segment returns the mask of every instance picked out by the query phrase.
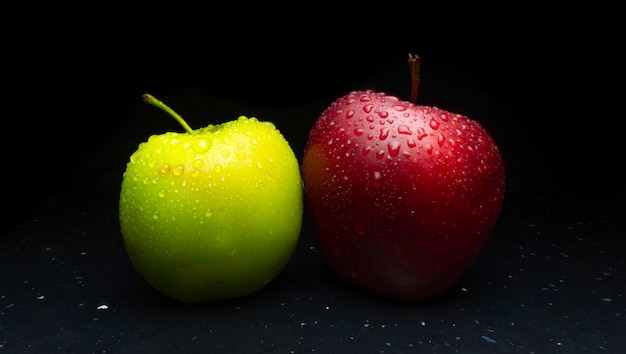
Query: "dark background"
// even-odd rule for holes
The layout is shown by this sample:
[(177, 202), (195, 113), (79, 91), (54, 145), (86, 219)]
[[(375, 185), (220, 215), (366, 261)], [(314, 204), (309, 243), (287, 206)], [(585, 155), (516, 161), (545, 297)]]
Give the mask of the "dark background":
[[(504, 8), (416, 3), (409, 7), (390, 3), (347, 6), (348, 11), (306, 5), (232, 4), (232, 8), (192, 8), (148, 5), (139, 9), (119, 7), (64, 8), (39, 6), (5, 13), (15, 19), (2, 33), (3, 52), (2, 101), (2, 195), (5, 202), (0, 241), (0, 351), (28, 352), (51, 350), (87, 352), (205, 350), (236, 352), (314, 351), (409, 352), (418, 347), (433, 352), (541, 352), (616, 351), (623, 347), (625, 273), (624, 212), (626, 185), (623, 172), (621, 43), (615, 9), (585, 7), (550, 10), (532, 3)], [(246, 115), (275, 122), (301, 159), (309, 128), (327, 105), (350, 90), (369, 88), (408, 98), (410, 89), (407, 53), (419, 54), (422, 59), (419, 103), (459, 112), (482, 123), (501, 149), (507, 175), (507, 195), (500, 220), (480, 259), (458, 286), (440, 298), (420, 304), (394, 304), (335, 280), (327, 271), (318, 254), (310, 220), (305, 217), (300, 244), (290, 264), (271, 286), (248, 298), (184, 307), (156, 293), (134, 272), (123, 250), (117, 219), (118, 192), (126, 162), (139, 143), (151, 135), (183, 129), (165, 113), (140, 101), (146, 91), (166, 102), (196, 128)]]
[[(3, 97), (5, 114), (2, 143), (5, 193), (11, 204), (9, 221), (19, 219), (46, 193), (67, 183), (67, 172), (104, 138), (121, 127), (146, 91), (164, 99), (179, 95), (192, 88), (204, 94), (227, 97), (268, 106), (316, 102), (325, 104), (352, 89), (371, 88), (408, 98), (410, 88), (408, 66), (404, 63), (409, 52), (422, 56), (422, 71), (419, 103), (438, 106), (467, 115), (482, 122), (492, 133), (503, 150), (518, 150), (523, 156), (508, 163), (510, 180), (525, 179), (521, 187), (609, 192), (624, 190), (623, 173), (618, 172), (624, 149), (619, 140), (621, 71), (609, 9), (578, 9), (566, 16), (528, 8), (516, 10), (517, 17), (505, 12), (493, 17), (476, 10), (417, 7), (401, 8), (386, 16), (373, 9), (360, 13), (334, 13), (312, 8), (311, 19), (303, 20), (303, 9), (284, 17), (251, 17), (232, 12), (190, 16), (187, 8), (148, 9), (138, 13), (108, 9), (79, 16), (44, 17), (45, 10), (27, 16), (20, 26), (4, 34)], [(299, 155), (310, 126), (323, 107), (318, 105), (294, 115), (262, 117), (290, 129), (290, 140)], [(186, 114), (184, 104), (169, 98), (167, 103), (197, 126), (233, 119), (233, 113), (223, 107), (203, 105), (202, 98), (189, 103), (201, 107), (206, 116)], [(142, 130), (137, 142), (149, 134), (180, 129), (175, 122), (153, 111), (155, 128)], [(494, 102), (489, 112), (480, 112), (479, 100), (486, 97)], [(32, 24), (37, 24), (38, 31), (23, 31)], [(255, 115), (255, 111), (240, 111), (234, 114)], [(511, 136), (524, 136), (524, 141), (512, 141)]]

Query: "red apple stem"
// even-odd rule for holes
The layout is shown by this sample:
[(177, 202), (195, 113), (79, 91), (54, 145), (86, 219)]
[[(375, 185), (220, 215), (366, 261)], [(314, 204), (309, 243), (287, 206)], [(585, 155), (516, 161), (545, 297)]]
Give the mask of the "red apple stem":
[(181, 126), (190, 134), (194, 134), (192, 129), (185, 121), (181, 116), (165, 104), (151, 95), (147, 93), (142, 96), (142, 97), (145, 102), (154, 106), (161, 109), (169, 114), (176, 119)]
[(418, 89), (420, 77), (420, 56), (416, 55), (409, 54), (408, 62), (410, 67), (411, 75), (411, 87), (410, 102), (416, 104), (418, 95)]

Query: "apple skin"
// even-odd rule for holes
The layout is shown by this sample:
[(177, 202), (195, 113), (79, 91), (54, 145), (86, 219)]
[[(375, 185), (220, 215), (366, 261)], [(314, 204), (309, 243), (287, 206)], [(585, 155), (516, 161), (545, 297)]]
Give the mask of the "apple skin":
[(504, 166), (499, 151), (492, 138), (479, 123), (459, 114), (451, 113), (438, 108), (414, 104), (381, 92), (366, 90), (350, 92), (327, 107), (310, 130), (301, 165), (304, 188), (306, 208), (313, 222), (320, 251), (331, 271), (340, 279), (392, 299), (412, 301), (429, 299), (443, 293), (458, 283), (478, 256), (498, 220), (504, 198), (505, 184)]
[(233, 121), (196, 130), (193, 134), (171, 132), (152, 136), (140, 145), (130, 158), (121, 184), (119, 219), (125, 248), (134, 267), (150, 284), (163, 293), (182, 302), (193, 303), (245, 296), (256, 292), (276, 277), (289, 261), (297, 244), (300, 235), (303, 209), (303, 193), (299, 164), (287, 141), (271, 122), (260, 122), (255, 118), (240, 117)]

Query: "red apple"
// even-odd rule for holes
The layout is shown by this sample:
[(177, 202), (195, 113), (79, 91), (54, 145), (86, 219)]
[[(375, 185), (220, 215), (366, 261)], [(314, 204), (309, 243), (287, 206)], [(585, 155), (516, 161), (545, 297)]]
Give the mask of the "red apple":
[(435, 107), (416, 104), (419, 57), (409, 55), (409, 62), (413, 71), (412, 102), (374, 90), (355, 91), (339, 98), (326, 108), (310, 130), (301, 165), (307, 208), (313, 222), (320, 251), (328, 267), (338, 278), (392, 299), (407, 300), (424, 300), (443, 293), (458, 283), (479, 255), (498, 219), (504, 198), (505, 180), (503, 161), (491, 135), (477, 122), (465, 116)]

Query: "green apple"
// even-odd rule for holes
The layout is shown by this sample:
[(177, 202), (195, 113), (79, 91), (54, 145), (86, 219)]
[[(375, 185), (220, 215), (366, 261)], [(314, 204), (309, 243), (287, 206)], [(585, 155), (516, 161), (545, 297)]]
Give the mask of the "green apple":
[(170, 132), (150, 137), (131, 155), (122, 179), (119, 204), (119, 220), (125, 248), (131, 262), (138, 273), (157, 290), (181, 302), (194, 303), (246, 296), (258, 291), (274, 279), (284, 268), (292, 256), (299, 239), (303, 214), (303, 192), (299, 164), (289, 144), (273, 123), (243, 116), (225, 123), (192, 130), (180, 116), (166, 105), (149, 94), (144, 94), (145, 101), (169, 113), (186, 129), (185, 133)]

